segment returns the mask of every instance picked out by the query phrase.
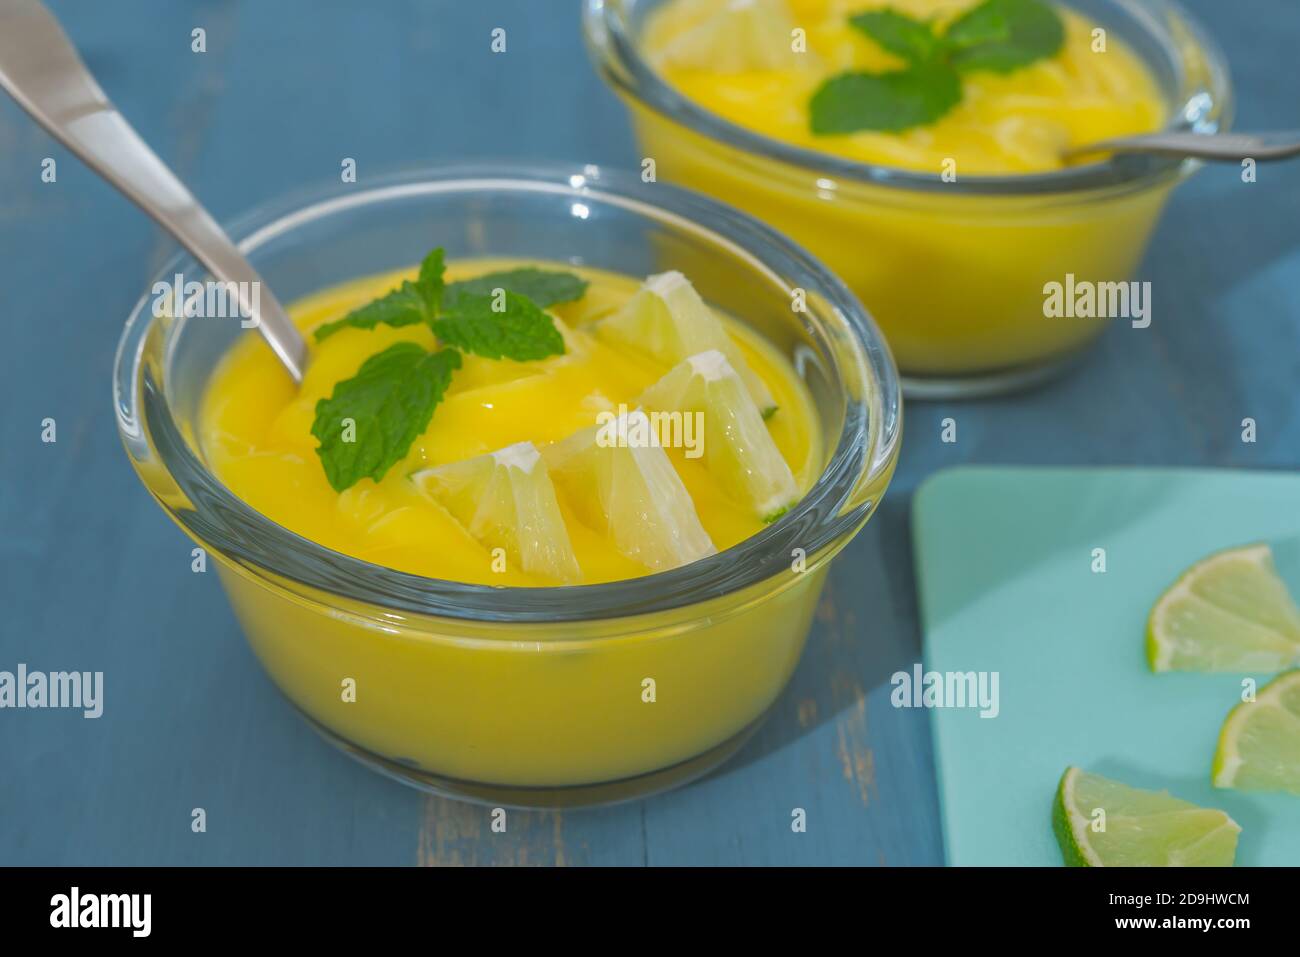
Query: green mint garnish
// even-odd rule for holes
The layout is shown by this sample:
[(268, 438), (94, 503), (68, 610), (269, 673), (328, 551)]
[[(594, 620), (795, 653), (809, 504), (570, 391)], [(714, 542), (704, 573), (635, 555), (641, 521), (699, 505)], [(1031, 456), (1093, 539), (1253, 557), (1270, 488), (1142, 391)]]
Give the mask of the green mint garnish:
[(397, 289), (335, 321), (318, 326), (314, 334), (318, 343), (343, 328), (372, 329), (381, 324), (397, 327), (422, 323), (432, 323), (440, 314), (455, 312), (462, 297), (491, 295), (499, 289), (525, 297), (541, 308), (581, 299), (589, 283), (571, 273), (545, 270), (529, 267), (491, 273), (467, 280), (444, 284), (444, 252), (439, 248), (430, 253), (421, 264), (419, 277), (415, 282), (405, 281)]
[(852, 70), (830, 78), (815, 92), (810, 103), (810, 128), (817, 135), (843, 134), (866, 130), (896, 132), (936, 121), (957, 105), (962, 97), (960, 73), (978, 70), (1007, 73), (1058, 53), (1064, 42), (1064, 26), (1057, 12), (1042, 0), (985, 0), (952, 22), (941, 36), (928, 23), (891, 9), (862, 13), (850, 18), (850, 23), (885, 49), (908, 62), (907, 68), (876, 74)]
[(854, 27), (868, 35), (887, 51), (913, 63), (921, 63), (934, 59), (940, 48), (940, 41), (928, 23), (914, 19), (900, 12), (887, 8), (882, 10), (865, 12), (851, 17), (850, 22)]
[(344, 328), (372, 329), (381, 324), (397, 327), (432, 321), (444, 291), (443, 275), (444, 265), (442, 248), (437, 248), (427, 255), (421, 265), (418, 278), (415, 282), (405, 281), (395, 290), (349, 313), (341, 319), (320, 326), (313, 332), (317, 343)]
[(417, 285), (431, 311), (435, 310), (443, 298), (445, 289), (444, 279), (445, 265), (445, 257), (443, 248), (438, 247), (426, 255), (421, 264), (417, 281)]
[(349, 313), (344, 318), (318, 326), (314, 333), (318, 343), (341, 329), (351, 327), (371, 329), (381, 324), (398, 327), (428, 321), (429, 313), (425, 297), (416, 283), (404, 281), (399, 288)]
[(1039, 0), (987, 0), (951, 23), (943, 39), (951, 49), (950, 62), (960, 71), (985, 70), (1000, 73), (1009, 73), (1035, 62), (1055, 55), (1063, 45), (1065, 37), (1063, 23), (1054, 9)]
[[(399, 342), (365, 360), (355, 376), (336, 384), (330, 398), (318, 401), (311, 433), (321, 442), (317, 451), (331, 486), (340, 493), (366, 477), (379, 481), (393, 465), (407, 455), (414, 440), (425, 431), (466, 351), (490, 359), (536, 360), (565, 353), (565, 341), (542, 305), (577, 299), (584, 294), (588, 283), (573, 275), (530, 268), (492, 274), (457, 283), (444, 284), (444, 252), (440, 247), (424, 258), (417, 281), (404, 281), (397, 289), (316, 330), (317, 342), (345, 327), (371, 329), (380, 324), (402, 326), (427, 322), (441, 345), (433, 352), (414, 342)], [(526, 290), (541, 297), (540, 304)]]
[(463, 295), (491, 295), (497, 288), (524, 296), (543, 309), (558, 304), (578, 300), (584, 295), (588, 285), (586, 281), (571, 273), (548, 271), (528, 267), (512, 270), (490, 273), (473, 279), (450, 283), (447, 287), (443, 302), (445, 309), (452, 310)]
[(365, 360), (355, 377), (337, 383), (330, 398), (318, 401), (311, 433), (321, 441), (317, 451), (331, 486), (341, 493), (365, 476), (378, 482), (392, 465), (404, 458), (413, 442), (425, 429), (449, 385), (453, 371), (461, 366), (461, 355), (455, 348), (431, 352), (413, 342), (399, 342)]
[(505, 292), (501, 297), (490, 295), (462, 294), (449, 314), (433, 321), (433, 329), (439, 340), (448, 345), (490, 359), (506, 358), (518, 361), (541, 359), (564, 352), (564, 342), (551, 317), (529, 299), (519, 293)]
[(883, 74), (845, 73), (829, 79), (814, 95), (811, 105), (814, 133), (820, 135), (871, 130), (896, 132), (928, 123), (946, 113), (961, 100), (961, 84), (957, 73), (943, 64), (929, 64)]

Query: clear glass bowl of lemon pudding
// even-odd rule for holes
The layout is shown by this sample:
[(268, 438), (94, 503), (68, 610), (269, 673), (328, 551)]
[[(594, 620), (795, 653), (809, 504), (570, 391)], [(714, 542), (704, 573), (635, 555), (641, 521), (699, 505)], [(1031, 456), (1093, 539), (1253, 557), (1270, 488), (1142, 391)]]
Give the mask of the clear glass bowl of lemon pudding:
[[(892, 475), (901, 429), (900, 391), (889, 351), (859, 301), (820, 264), (767, 227), (705, 198), (597, 168), (426, 171), (277, 204), (231, 226), (232, 235), (308, 336), (312, 355), (301, 387), (288, 377), (264, 343), (238, 320), (175, 315), (144, 297), (128, 320), (117, 356), (114, 393), (121, 437), (143, 483), (214, 565), (248, 641), (277, 686), (324, 736), (367, 764), (411, 784), (457, 797), (506, 805), (551, 806), (613, 802), (677, 785), (709, 771), (741, 746), (781, 692), (799, 660), (828, 564), (872, 515)], [(382, 361), (413, 359), (415, 390), (391, 406), (410, 406), (454, 346), (457, 355), (430, 417), (408, 424), (410, 440), (375, 467), (372, 410), (355, 396), (383, 376)], [(439, 317), (430, 322), (354, 321), (375, 303), (429, 294)], [(521, 319), (507, 340), (488, 340), (511, 320), (543, 315), (555, 341), (537, 358), (509, 358), (528, 327)], [(160, 270), (159, 282), (204, 274), (184, 255)], [(637, 427), (662, 412), (666, 424), (658, 444)], [(351, 422), (356, 446), (333, 441)]]
[[(1165, 158), (1086, 156), (1067, 163), (1065, 149), (1116, 136), (1173, 127), (1211, 133), (1229, 126), (1233, 99), (1223, 58), (1202, 30), (1170, 0), (1051, 0), (1057, 34), (1036, 50), (1033, 16), (1022, 32), (1022, 63), (1007, 40), (977, 48), (997, 19), (1020, 0), (740, 0), (585, 0), (585, 31), (599, 71), (629, 106), (645, 164), (659, 177), (706, 193), (753, 214), (803, 245), (844, 279), (871, 310), (889, 342), (910, 396), (955, 398), (1007, 391), (1040, 382), (1066, 367), (1106, 328), (1106, 308), (1089, 317), (1050, 306), (1048, 290), (1130, 282), (1172, 188), (1198, 165)], [(926, 80), (886, 101), (881, 87), (921, 73)]]

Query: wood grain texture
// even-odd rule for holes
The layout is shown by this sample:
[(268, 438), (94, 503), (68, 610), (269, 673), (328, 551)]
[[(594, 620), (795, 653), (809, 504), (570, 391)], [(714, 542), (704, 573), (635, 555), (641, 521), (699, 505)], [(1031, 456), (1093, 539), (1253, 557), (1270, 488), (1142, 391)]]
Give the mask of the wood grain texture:
[[(769, 721), (730, 766), (692, 787), (640, 803), (588, 812), (509, 814), (506, 833), (493, 833), (489, 809), (424, 796), (364, 770), (317, 739), (275, 692), (246, 648), (214, 577), (190, 572), (188, 541), (166, 521), (133, 476), (115, 436), (108, 377), (121, 323), (173, 245), (6, 102), (0, 104), (0, 280), (7, 312), (0, 412), (0, 666), (105, 671), (105, 716), (93, 722), (60, 712), (0, 712), (0, 863), (580, 864), (921, 864), (943, 860), (926, 715), (890, 707), (888, 675), (920, 657), (907, 505), (919, 480), (955, 463), (1195, 464), (1294, 469), (1300, 464), (1300, 164), (1260, 166), (1258, 184), (1243, 185), (1235, 167), (1209, 167), (1176, 194), (1139, 277), (1154, 282), (1156, 315), (1151, 329), (1112, 328), (1078, 372), (1030, 396), (966, 404), (912, 404), (897, 478), (877, 516), (836, 562), (800, 667)], [(522, 0), (355, 3), (126, 0), (98, 5), (55, 0), (53, 5), (110, 95), (218, 217), (228, 218), (287, 191), (336, 179), (342, 156), (356, 157), (361, 180), (384, 169), (485, 157), (636, 164), (624, 110), (596, 77), (580, 44), (577, 4)], [(1241, 128), (1294, 126), (1294, 90), (1278, 79), (1293, 60), (1300, 13), (1296, 4), (1186, 0), (1233, 60)], [(491, 27), (508, 28), (509, 54), (487, 52)], [(1256, 445), (1237, 439), (1244, 416), (1260, 423)], [(40, 161), (58, 159), (58, 183), (40, 183)], [(40, 443), (40, 421), (57, 419), (59, 442)], [(208, 53), (190, 52), (190, 30), (207, 29)], [(957, 443), (938, 441), (944, 417), (958, 421)], [(190, 831), (193, 808), (207, 810), (207, 833)], [(807, 832), (790, 829), (795, 808), (807, 814)]]

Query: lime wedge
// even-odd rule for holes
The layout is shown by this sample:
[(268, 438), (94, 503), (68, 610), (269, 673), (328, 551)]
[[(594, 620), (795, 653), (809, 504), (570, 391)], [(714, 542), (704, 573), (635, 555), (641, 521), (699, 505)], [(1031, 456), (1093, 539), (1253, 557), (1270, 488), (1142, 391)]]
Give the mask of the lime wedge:
[(707, 0), (704, 4), (696, 0), (698, 11), (689, 11), (683, 16), (696, 21), (674, 37), (657, 55), (661, 67), (704, 70), (715, 73), (727, 73), (788, 68), (797, 65), (798, 57), (793, 51), (792, 33), (796, 25), (785, 0)]
[(1300, 669), (1281, 674), (1262, 689), (1254, 701), (1239, 703), (1229, 714), (1221, 730), (1212, 769), (1212, 782), (1216, 787), (1250, 791), (1283, 791), (1300, 796)]
[(1142, 790), (1069, 766), (1060, 781), (1053, 810), (1053, 827), (1067, 866), (1232, 866), (1240, 827), (1224, 811), (1205, 809), (1162, 792)]
[(776, 411), (776, 402), (763, 380), (751, 370), (720, 321), (681, 272), (672, 271), (649, 277), (643, 285), (617, 312), (594, 325), (599, 338), (640, 353), (646, 353), (664, 365), (674, 365), (696, 354), (714, 349), (721, 351), (745, 383), (755, 404), (765, 419)]
[(701, 524), (691, 498), (661, 446), (650, 441), (650, 424), (644, 412), (634, 411), (580, 432), (544, 449), (543, 454), (560, 489), (584, 523), (606, 535), (621, 554), (656, 571), (677, 567), (715, 553), (716, 548)]
[(534, 444), (525, 441), (491, 453), (413, 473), (409, 479), (426, 495), (444, 507), (485, 547), (503, 549), (508, 560), (527, 573), (564, 583), (579, 582), (581, 574), (546, 466)]
[(1300, 611), (1275, 570), (1271, 549), (1263, 543), (1218, 552), (1193, 565), (1161, 596), (1149, 614), (1147, 629), (1147, 657), (1152, 671), (1267, 672), (1288, 668), (1300, 661)]
[(799, 491), (789, 467), (772, 438), (742, 379), (720, 350), (709, 350), (682, 361), (642, 394), (638, 403), (650, 412), (652, 420), (658, 414), (694, 416), (703, 423), (702, 460), (708, 470), (731, 497), (746, 504), (764, 521), (774, 521), (799, 499)]

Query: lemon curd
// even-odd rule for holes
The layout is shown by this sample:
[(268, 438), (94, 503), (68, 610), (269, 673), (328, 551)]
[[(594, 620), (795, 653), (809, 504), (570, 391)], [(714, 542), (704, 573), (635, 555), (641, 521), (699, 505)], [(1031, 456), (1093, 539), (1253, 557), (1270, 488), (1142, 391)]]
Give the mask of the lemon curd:
[[(1052, 4), (1063, 20), (1064, 42), (1058, 53), (1006, 74), (975, 70), (961, 73), (961, 100), (940, 119), (899, 131), (816, 135), (811, 131), (809, 101), (824, 80), (848, 70), (880, 74), (903, 64), (848, 21), (855, 14), (889, 7), (942, 28), (975, 5), (975, 0), (666, 0), (639, 22), (637, 49), (652, 71), (691, 105), (763, 139), (757, 143), (708, 125), (643, 82), (624, 86), (643, 154), (654, 159), (658, 176), (724, 200), (765, 221), (814, 253), (846, 281), (876, 318), (908, 383), (917, 395), (961, 395), (1004, 390), (1043, 377), (1101, 333), (1105, 322), (1044, 317), (1044, 287), (1069, 275), (1092, 282), (1126, 281), (1136, 268), (1177, 174), (1169, 173), (1124, 182), (1054, 188), (1030, 179), (1067, 171), (1061, 151), (1073, 144), (1160, 128), (1169, 110), (1151, 70), (1114, 30), (1095, 35), (1096, 25), (1063, 4)], [(899, 173), (888, 180), (838, 171), (845, 161)], [(991, 177), (1006, 185), (991, 189), (968, 185), (967, 179)], [(807, 52), (792, 52), (792, 32), (803, 30)], [(904, 178), (919, 173), (929, 176), (922, 189)], [(803, 155), (778, 154), (776, 147), (798, 147)]]
[[(317, 402), (329, 395), (339, 381), (352, 377), (367, 358), (401, 340), (434, 348), (434, 335), (426, 325), (344, 329), (313, 345), (307, 373), (299, 388), (287, 379), (273, 354), (252, 336), (234, 347), (213, 376), (201, 416), (201, 443), (211, 468), (232, 492), (272, 520), (320, 545), (379, 565), (431, 578), (504, 586), (542, 586), (562, 583), (534, 575), (496, 554), (411, 480), (412, 474), (529, 442), (543, 449), (624, 410), (635, 409), (641, 395), (671, 368), (642, 349), (612, 343), (589, 332), (594, 321), (608, 315), (638, 291), (639, 280), (568, 266), (591, 283), (582, 298), (550, 309), (565, 340), (564, 355), (526, 363), (466, 355), (428, 426), (406, 455), (377, 482), (366, 478), (339, 494), (330, 485), (315, 450), (318, 443), (311, 430)], [(786, 361), (765, 342), (737, 322), (726, 320), (726, 329), (748, 365), (767, 387), (778, 411), (765, 424), (802, 493), (817, 479), (822, 453), (809, 395)], [(764, 517), (731, 498), (694, 448), (665, 448), (714, 547), (720, 552), (763, 529)], [(578, 515), (585, 503), (559, 489), (558, 504), (581, 573), (575, 583), (601, 583), (649, 574), (653, 569), (624, 555), (612, 537)], [(306, 332), (390, 291), (412, 274), (397, 273), (361, 279), (308, 297), (290, 309), (294, 321)], [(518, 263), (474, 262), (449, 267), (451, 281), (515, 267)]]

